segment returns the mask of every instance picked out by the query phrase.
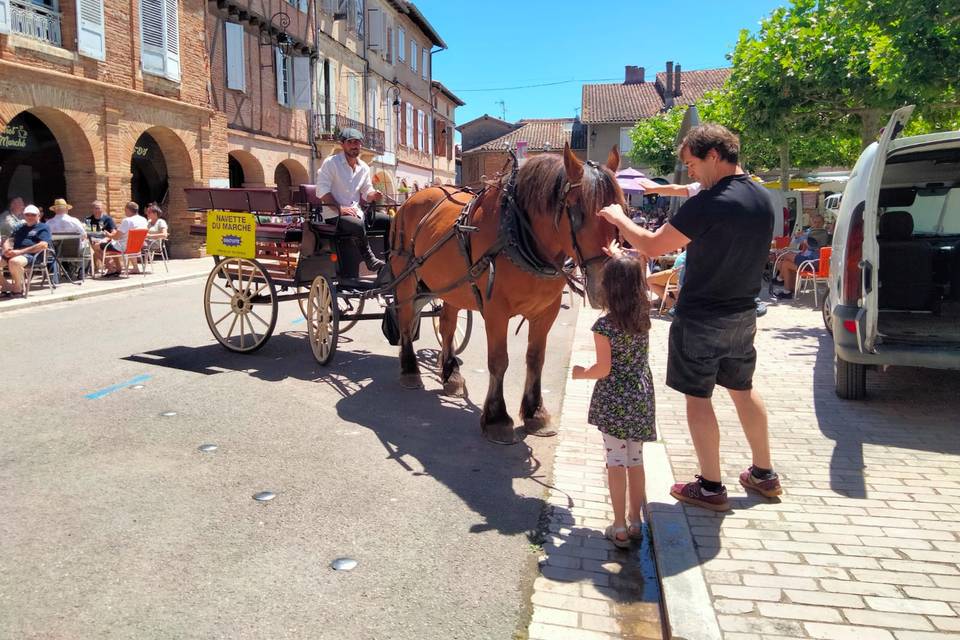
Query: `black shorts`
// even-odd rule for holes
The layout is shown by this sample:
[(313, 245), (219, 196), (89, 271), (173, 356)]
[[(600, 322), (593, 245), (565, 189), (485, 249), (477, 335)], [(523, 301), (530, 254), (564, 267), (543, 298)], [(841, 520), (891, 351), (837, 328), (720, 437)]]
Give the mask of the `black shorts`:
[(685, 317), (678, 313), (670, 328), (666, 382), (669, 387), (687, 395), (704, 398), (711, 398), (715, 384), (733, 390), (752, 390), (752, 380), (756, 364), (756, 351), (754, 347), (754, 339), (756, 331), (756, 312), (754, 308), (737, 314), (707, 319), (693, 319)]

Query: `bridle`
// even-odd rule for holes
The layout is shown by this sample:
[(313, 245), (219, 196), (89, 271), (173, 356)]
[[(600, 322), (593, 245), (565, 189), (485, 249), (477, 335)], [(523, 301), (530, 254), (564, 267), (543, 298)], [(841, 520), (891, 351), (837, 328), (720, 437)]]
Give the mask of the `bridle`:
[[(579, 197), (572, 206), (567, 201), (567, 196), (572, 189), (581, 188), (583, 177), (580, 182), (572, 183), (565, 179), (561, 191), (560, 206), (567, 216), (571, 232), (571, 237), (578, 264), (583, 272), (584, 279), (586, 279), (587, 267), (597, 262), (606, 261), (607, 256), (602, 253), (585, 260), (578, 239), (578, 234), (585, 222), (585, 215)], [(603, 171), (596, 162), (588, 160), (583, 164), (600, 177)], [(558, 223), (560, 212), (558, 212), (557, 221)]]

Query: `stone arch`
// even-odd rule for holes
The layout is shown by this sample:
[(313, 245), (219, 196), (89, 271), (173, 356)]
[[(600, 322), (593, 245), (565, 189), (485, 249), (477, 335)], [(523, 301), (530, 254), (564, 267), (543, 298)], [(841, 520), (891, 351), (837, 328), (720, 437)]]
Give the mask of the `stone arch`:
[(298, 191), (301, 184), (306, 184), (309, 180), (309, 175), (303, 165), (293, 159), (288, 158), (278, 163), (274, 171), (273, 181), (278, 193), (278, 199), (282, 207), (296, 200), (294, 193)]
[[(130, 163), (137, 142), (144, 133), (149, 134), (160, 148), (166, 167), (168, 185), (167, 198), (161, 203), (170, 231), (170, 246), (171, 254), (177, 257), (195, 256), (200, 243), (199, 239), (190, 237), (189, 232), (195, 217), (193, 213), (188, 211), (184, 189), (196, 186), (193, 163), (187, 146), (177, 133), (165, 126), (151, 126), (131, 131), (128, 137), (129, 146), (122, 160)], [(129, 200), (131, 196), (128, 179), (127, 192), (121, 197)]]
[(239, 163), (243, 170), (244, 176), (244, 181), (243, 186), (250, 187), (261, 187), (265, 186), (264, 168), (258, 159), (248, 151), (240, 149), (234, 149), (229, 152), (229, 157), (234, 159)]
[(289, 172), (291, 177), (292, 186), (297, 187), (302, 184), (307, 184), (312, 182), (308, 171), (298, 160), (292, 159), (286, 159), (279, 164), (283, 165)]
[[(35, 117), (48, 129), (55, 139), (63, 161), (65, 192), (56, 197), (64, 197), (72, 203), (79, 206), (81, 212), (87, 209), (90, 202), (97, 198), (97, 159), (89, 139), (83, 127), (67, 113), (54, 108), (41, 106), (26, 109), (10, 114), (5, 113), (0, 116), (4, 128), (22, 113), (28, 113)], [(36, 203), (44, 207), (48, 203)]]

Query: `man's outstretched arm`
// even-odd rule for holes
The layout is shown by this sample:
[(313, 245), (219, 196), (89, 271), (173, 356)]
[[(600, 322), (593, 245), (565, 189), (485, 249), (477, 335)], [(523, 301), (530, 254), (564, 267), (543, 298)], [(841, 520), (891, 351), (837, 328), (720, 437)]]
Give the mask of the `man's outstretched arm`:
[(651, 232), (635, 224), (624, 212), (621, 206), (617, 204), (612, 204), (600, 210), (599, 215), (617, 227), (625, 240), (640, 253), (652, 258), (656, 257), (685, 246), (690, 242), (689, 238), (668, 223), (662, 226), (656, 232)]

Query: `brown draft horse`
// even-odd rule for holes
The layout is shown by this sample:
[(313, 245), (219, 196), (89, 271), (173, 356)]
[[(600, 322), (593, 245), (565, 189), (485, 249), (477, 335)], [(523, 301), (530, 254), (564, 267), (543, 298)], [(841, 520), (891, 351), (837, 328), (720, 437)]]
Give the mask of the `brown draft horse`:
[[(551, 436), (550, 417), (542, 402), (541, 377), (548, 333), (558, 314), (566, 279), (559, 271), (567, 257), (573, 259), (585, 274), (587, 295), (592, 306), (598, 307), (599, 275), (606, 258), (603, 249), (615, 236), (616, 228), (595, 214), (604, 206), (625, 201), (614, 175), (621, 159), (615, 146), (609, 154), (606, 167), (579, 161), (566, 145), (562, 157), (546, 153), (529, 159), (516, 175), (514, 215), (528, 231), (529, 244), (549, 268), (537, 273), (513, 252), (501, 249), (493, 259), (493, 284), (488, 290), (491, 269), (486, 267), (476, 280), (477, 290), (466, 280), (468, 262), (456, 237), (438, 246), (450, 232), (472, 194), (432, 186), (415, 194), (398, 210), (391, 231), (391, 270), (397, 275), (432, 250), (415, 274), (397, 282), (396, 295), (400, 341), (401, 383), (410, 389), (423, 387), (412, 344), (417, 312), (415, 298), (419, 290), (432, 292), (444, 301), (440, 317), (442, 381), (447, 395), (463, 396), (467, 390), (452, 348), (459, 309), (481, 311), (485, 324), (490, 382), (481, 417), (481, 428), (488, 441), (510, 445), (517, 441), (503, 397), (503, 378), (508, 365), (507, 336), (509, 319), (520, 314), (529, 324), (526, 358), (527, 371), (520, 413), (526, 431), (534, 435)], [(469, 234), (472, 262), (500, 243), (506, 233), (500, 222), (507, 180), (505, 176), (497, 188), (488, 188), (474, 205), (467, 224), (476, 229)]]

